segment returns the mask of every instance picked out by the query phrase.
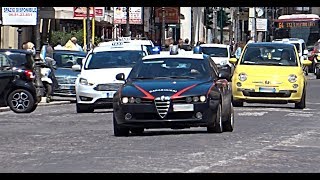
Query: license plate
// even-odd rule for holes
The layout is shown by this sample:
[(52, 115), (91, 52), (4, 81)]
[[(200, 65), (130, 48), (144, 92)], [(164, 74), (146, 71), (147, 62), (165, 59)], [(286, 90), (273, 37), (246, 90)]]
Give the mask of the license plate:
[(276, 92), (276, 89), (274, 88), (260, 87), (259, 90), (259, 92), (268, 92), (272, 93)]
[(173, 111), (177, 112), (180, 111), (194, 111), (194, 105), (192, 104), (173, 104)]
[(107, 98), (113, 98), (113, 97), (115, 93), (116, 92), (107, 92), (106, 94)]
[(60, 85), (60, 89), (72, 89), (72, 86), (66, 85)]

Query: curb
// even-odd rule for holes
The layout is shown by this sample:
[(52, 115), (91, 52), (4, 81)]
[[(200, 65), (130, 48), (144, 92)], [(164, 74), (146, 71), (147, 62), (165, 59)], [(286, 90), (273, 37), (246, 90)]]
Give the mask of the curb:
[[(67, 104), (71, 104), (71, 102), (69, 101), (55, 101), (48, 103), (42, 101), (37, 105), (40, 106), (45, 106), (58, 105)], [(0, 107), (0, 112), (3, 112), (10, 111), (12, 110), (8, 107)]]

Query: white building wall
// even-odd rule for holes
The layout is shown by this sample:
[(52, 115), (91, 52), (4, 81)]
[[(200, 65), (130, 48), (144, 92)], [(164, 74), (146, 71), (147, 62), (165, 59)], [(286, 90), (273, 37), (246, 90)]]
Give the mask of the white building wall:
[(180, 36), (183, 40), (187, 38), (190, 40), (191, 40), (191, 19), (192, 21), (191, 12), (191, 8), (193, 7), (181, 7), (180, 10), (180, 14), (183, 14), (185, 18), (186, 19), (181, 19), (180, 22), (181, 20), (180, 29)]
[(2, 26), (1, 29), (1, 48), (10, 48), (17, 49), (18, 47), (18, 35), (17, 28), (9, 26)]

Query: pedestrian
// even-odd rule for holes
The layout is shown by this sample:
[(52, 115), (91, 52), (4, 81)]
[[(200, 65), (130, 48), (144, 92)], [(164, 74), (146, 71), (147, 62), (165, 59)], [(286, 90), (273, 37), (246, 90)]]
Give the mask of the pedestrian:
[(243, 50), (244, 44), (241, 40), (239, 43), (238, 41), (238, 46), (235, 52), (235, 56), (238, 60), (240, 58), (242, 50)]
[(65, 48), (61, 45), (61, 41), (59, 40), (54, 47), (54, 50), (62, 50)]
[(190, 39), (186, 38), (183, 44), (183, 46), (182, 46), (185, 51), (191, 51), (192, 49), (191, 45), (189, 44), (189, 40)]
[(182, 38), (179, 38), (178, 42), (178, 46), (181, 50), (183, 47), (183, 42)]
[(256, 42), (253, 40), (253, 37), (249, 37), (248, 42), (247, 40), (247, 44)]
[(25, 42), (24, 44), (23, 42), (22, 49), (26, 50), (31, 51), (34, 56), (36, 54), (35, 45), (31, 42)]
[(65, 45), (65, 48), (71, 50), (79, 51), (83, 51), (82, 47), (77, 43), (77, 39), (76, 37), (72, 37)]

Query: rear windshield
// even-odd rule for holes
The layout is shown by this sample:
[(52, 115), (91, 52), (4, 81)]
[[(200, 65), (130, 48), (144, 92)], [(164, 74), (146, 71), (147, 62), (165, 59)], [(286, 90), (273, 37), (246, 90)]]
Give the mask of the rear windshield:
[(16, 52), (12, 52), (6, 51), (8, 52), (0, 52), (0, 55), (1, 61), (5, 62), (6, 61), (11, 63), (9, 64), (13, 67), (24, 68), (28, 69), (32, 69), (34, 64), (34, 60), (31, 54), (28, 54)]

